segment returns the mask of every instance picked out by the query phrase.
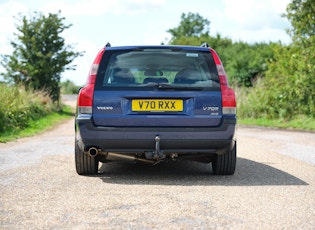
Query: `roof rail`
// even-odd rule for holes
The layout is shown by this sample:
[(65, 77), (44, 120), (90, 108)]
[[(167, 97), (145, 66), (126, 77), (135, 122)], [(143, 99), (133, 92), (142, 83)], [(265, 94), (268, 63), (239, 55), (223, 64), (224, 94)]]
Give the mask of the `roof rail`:
[(206, 48), (211, 47), (205, 42), (204, 42), (199, 46), (201, 47), (205, 47)]
[(111, 47), (111, 45), (108, 41), (107, 44), (106, 43), (105, 47)]

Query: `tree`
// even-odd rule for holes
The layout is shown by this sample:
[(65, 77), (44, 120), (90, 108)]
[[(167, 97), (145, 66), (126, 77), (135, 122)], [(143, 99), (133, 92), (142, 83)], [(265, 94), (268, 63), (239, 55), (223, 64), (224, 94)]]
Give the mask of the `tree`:
[(15, 40), (11, 41), (14, 50), (12, 55), (6, 55), (2, 56), (1, 64), (7, 72), (2, 74), (6, 80), (10, 81), (16, 84), (22, 84), (27, 88), (31, 88), (37, 90), (42, 89), (48, 92), (53, 101), (59, 101), (60, 95), (60, 89), (59, 84), (62, 72), (75, 69), (75, 65), (69, 65), (75, 58), (82, 55), (82, 52), (75, 52), (73, 46), (65, 44), (65, 39), (61, 37), (61, 33), (72, 26), (71, 24), (67, 25), (64, 22), (65, 18), (60, 16), (60, 11), (56, 14), (50, 13), (46, 16), (39, 12), (35, 12), (28, 18), (20, 14), (18, 18), (19, 24), (17, 28), (18, 33), (15, 33)]
[(273, 57), (272, 43), (260, 43), (250, 44), (240, 41), (227, 45), (221, 46), (216, 49), (218, 53), (221, 53), (220, 57), (224, 61), (225, 69), (232, 83), (239, 86), (252, 87), (254, 83), (258, 77), (263, 77), (267, 69), (267, 65), (268, 59)]
[(83, 86), (78, 86), (74, 84), (75, 83), (69, 80), (64, 81), (66, 82), (62, 82), (60, 83), (61, 91), (62, 94), (76, 94), (80, 91), (78, 90)]
[(314, 44), (315, 40), (315, 7), (314, 0), (293, 0), (287, 7), (287, 13), (283, 15), (285, 17), (291, 22), (292, 28), (288, 30), (288, 31), (292, 38), (296, 42), (301, 42), (305, 46), (309, 45)]
[(265, 77), (248, 97), (251, 102), (248, 103), (256, 106), (249, 112), (252, 114), (264, 115), (268, 118), (281, 118), (290, 119), (301, 115), (315, 118), (315, 92), (314, 90), (315, 82), (315, 9), (314, 0), (293, 0), (287, 7), (287, 13), (283, 15), (291, 22), (292, 28), (288, 30), (292, 38), (292, 43), (286, 47), (281, 44), (273, 46), (274, 55), (269, 64)]
[(197, 13), (193, 13), (189, 12), (188, 14), (182, 13), (181, 18), (180, 24), (178, 27), (171, 29), (170, 28), (167, 32), (171, 33), (172, 37), (172, 40), (177, 39), (183, 37), (195, 37), (208, 36), (209, 34), (209, 29), (210, 21), (204, 18), (200, 15)]

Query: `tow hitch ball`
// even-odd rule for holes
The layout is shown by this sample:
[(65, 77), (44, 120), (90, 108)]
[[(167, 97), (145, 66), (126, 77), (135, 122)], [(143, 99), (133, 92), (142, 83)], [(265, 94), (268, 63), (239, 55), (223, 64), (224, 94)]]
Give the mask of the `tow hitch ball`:
[(167, 156), (163, 153), (164, 152), (160, 150), (160, 138), (161, 137), (157, 136), (155, 138), (155, 150), (152, 152), (145, 152), (145, 156), (147, 159), (156, 160), (161, 160), (165, 158)]

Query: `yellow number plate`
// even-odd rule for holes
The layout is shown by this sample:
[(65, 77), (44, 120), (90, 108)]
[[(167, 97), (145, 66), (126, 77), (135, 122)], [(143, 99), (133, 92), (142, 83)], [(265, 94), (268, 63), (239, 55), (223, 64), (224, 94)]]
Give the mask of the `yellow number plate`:
[(183, 100), (179, 100), (175, 99), (176, 100), (164, 99), (143, 99), (139, 100), (132, 100), (132, 111), (154, 111), (158, 112), (175, 111), (183, 111)]

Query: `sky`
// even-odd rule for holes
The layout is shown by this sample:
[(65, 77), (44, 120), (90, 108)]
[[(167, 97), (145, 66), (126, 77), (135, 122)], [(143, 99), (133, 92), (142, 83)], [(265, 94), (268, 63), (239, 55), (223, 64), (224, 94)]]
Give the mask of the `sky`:
[[(109, 41), (112, 46), (129, 45), (157, 45), (168, 42), (171, 37), (167, 30), (178, 27), (182, 13), (197, 13), (210, 21), (210, 35), (215, 37), (218, 32), (222, 37), (226, 37), (236, 41), (242, 41), (250, 43), (261, 42), (276, 42), (280, 41), (285, 44), (290, 44), (290, 38), (286, 32), (290, 25), (286, 18), (281, 17), (291, 0), (0, 0), (0, 50), (0, 54), (12, 54), (13, 49), (9, 42), (14, 39), (18, 20), (14, 18), (20, 13), (27, 16), (36, 11), (44, 13), (56, 13), (60, 10), (65, 24), (72, 24), (72, 26), (61, 34), (65, 39), (66, 44), (72, 44), (76, 51), (85, 51), (84, 56), (76, 58), (72, 64), (77, 65), (76, 70), (62, 73), (62, 81), (70, 80), (77, 85), (84, 85), (91, 65), (97, 53)], [(0, 72), (4, 71), (3, 67), (0, 67)]]

